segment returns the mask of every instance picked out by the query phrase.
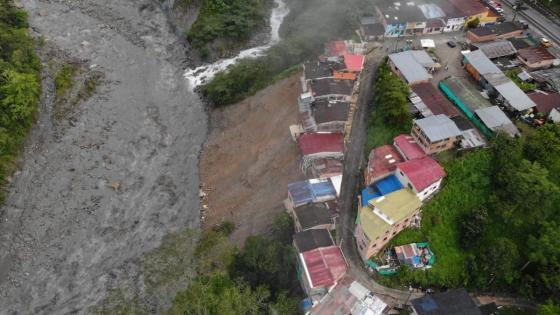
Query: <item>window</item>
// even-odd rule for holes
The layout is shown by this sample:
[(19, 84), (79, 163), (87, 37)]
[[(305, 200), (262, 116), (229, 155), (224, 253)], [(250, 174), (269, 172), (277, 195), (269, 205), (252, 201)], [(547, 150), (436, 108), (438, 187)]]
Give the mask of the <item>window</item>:
[(387, 234), (389, 233), (389, 230), (388, 230), (384, 233)]
[(409, 221), (408, 217), (407, 219), (404, 220), (405, 223)]
[(404, 176), (403, 172), (401, 171), (399, 171), (400, 175), (403, 176)]
[(423, 195), (426, 196), (428, 193), (428, 191), (425, 191)]
[(393, 235), (396, 235), (397, 231), (395, 231), (391, 234)]
[(375, 242), (372, 246), (372, 248), (375, 248), (377, 245)]
[(362, 245), (360, 244), (358, 244), (359, 250), (362, 251), (363, 251)]
[(413, 190), (413, 188), (410, 182), (409, 184), (408, 182), (407, 186), (412, 190)]
[(386, 237), (382, 240), (385, 241), (387, 240), (387, 237)]

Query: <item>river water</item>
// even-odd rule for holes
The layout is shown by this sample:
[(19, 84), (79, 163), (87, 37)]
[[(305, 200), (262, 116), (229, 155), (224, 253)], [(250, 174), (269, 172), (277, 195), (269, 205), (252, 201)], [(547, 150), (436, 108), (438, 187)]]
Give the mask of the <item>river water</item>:
[(235, 64), (239, 59), (246, 58), (253, 58), (261, 56), (272, 46), (280, 40), (279, 30), (285, 17), (289, 14), (289, 9), (283, 0), (274, 0), (275, 6), (272, 11), (270, 19), (270, 33), (269, 42), (264, 45), (251, 48), (242, 51), (236, 56), (231, 58), (218, 60), (217, 62), (207, 65), (203, 65), (196, 68), (186, 70), (184, 75), (193, 89), (207, 82), (213, 78), (215, 74), (226, 69), (231, 65)]

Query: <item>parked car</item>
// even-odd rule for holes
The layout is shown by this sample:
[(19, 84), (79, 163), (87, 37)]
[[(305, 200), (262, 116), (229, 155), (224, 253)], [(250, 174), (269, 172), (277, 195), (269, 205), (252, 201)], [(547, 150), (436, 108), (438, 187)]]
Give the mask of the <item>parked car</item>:
[(457, 47), (457, 44), (453, 41), (448, 41), (447, 44), (449, 47), (453, 48)]
[(541, 38), (540, 42), (543, 47), (547, 48), (552, 46), (552, 42), (546, 38), (542, 37), (544, 38)]

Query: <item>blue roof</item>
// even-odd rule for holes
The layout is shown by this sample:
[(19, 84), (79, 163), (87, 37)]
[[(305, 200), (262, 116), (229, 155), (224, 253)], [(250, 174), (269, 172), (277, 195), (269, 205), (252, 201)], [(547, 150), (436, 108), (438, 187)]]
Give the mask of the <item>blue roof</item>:
[(372, 184), (362, 190), (362, 208), (368, 205), (369, 200), (394, 192), (403, 188), (403, 186), (395, 175), (390, 175), (392, 176), (387, 177)]
[(311, 179), (310, 180), (306, 180), (288, 184), (288, 191), (291, 197), (295, 207), (310, 203), (322, 202), (336, 199), (336, 191), (330, 179)]
[(386, 195), (390, 193), (394, 192), (403, 188), (403, 186), (395, 175), (392, 175), (385, 178), (374, 183), (377, 189), (381, 194), (382, 195)]
[(373, 187), (366, 187), (366, 188), (362, 190), (362, 207), (364, 207), (368, 205), (369, 200), (382, 196), (382, 194)]

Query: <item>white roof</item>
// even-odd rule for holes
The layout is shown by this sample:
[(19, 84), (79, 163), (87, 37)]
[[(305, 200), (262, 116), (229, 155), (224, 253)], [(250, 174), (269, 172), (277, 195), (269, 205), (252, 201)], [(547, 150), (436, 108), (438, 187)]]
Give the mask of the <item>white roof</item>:
[(349, 288), (349, 292), (357, 298), (357, 299), (362, 300), (370, 293), (370, 291), (357, 281), (353, 281), (355, 282), (352, 282)]
[(482, 75), (485, 75), (491, 73), (503, 73), (480, 49), (475, 51), (468, 51), (462, 52), (464, 56), (467, 60), (476, 70), (476, 71)]
[(509, 82), (494, 87), (503, 97), (508, 103), (513, 108), (518, 111), (523, 111), (531, 108), (537, 105), (511, 80)]
[(330, 177), (331, 182), (334, 187), (336, 191), (337, 197), (340, 196), (341, 187), (342, 181), (342, 175), (338, 175), (336, 176)]
[(485, 125), (490, 129), (494, 131), (502, 130), (511, 135), (514, 136), (520, 133), (516, 126), (513, 123), (506, 115), (498, 106), (491, 106), (493, 107), (482, 108), (475, 111), (475, 112)]
[(429, 56), (425, 51), (416, 51), (413, 54), (411, 50), (398, 53), (390, 54), (389, 57), (390, 59), (403, 76), (408, 83), (412, 83), (417, 82), (430, 80), (432, 77), (425, 68), (426, 62), (430, 62), (430, 64), (434, 64), (433, 60)]
[(429, 138), (431, 142), (436, 142), (448, 138), (455, 137), (461, 135), (461, 132), (454, 122), (444, 114), (430, 116), (422, 119), (415, 120), (415, 123), (421, 128), (425, 135)]
[(553, 122), (558, 123), (560, 122), (560, 111), (558, 109), (554, 108), (555, 109), (552, 109), (550, 113), (548, 118), (553, 121)]
[(430, 39), (421, 39), (421, 46), (424, 48), (435, 48), (435, 44), (434, 40)]

